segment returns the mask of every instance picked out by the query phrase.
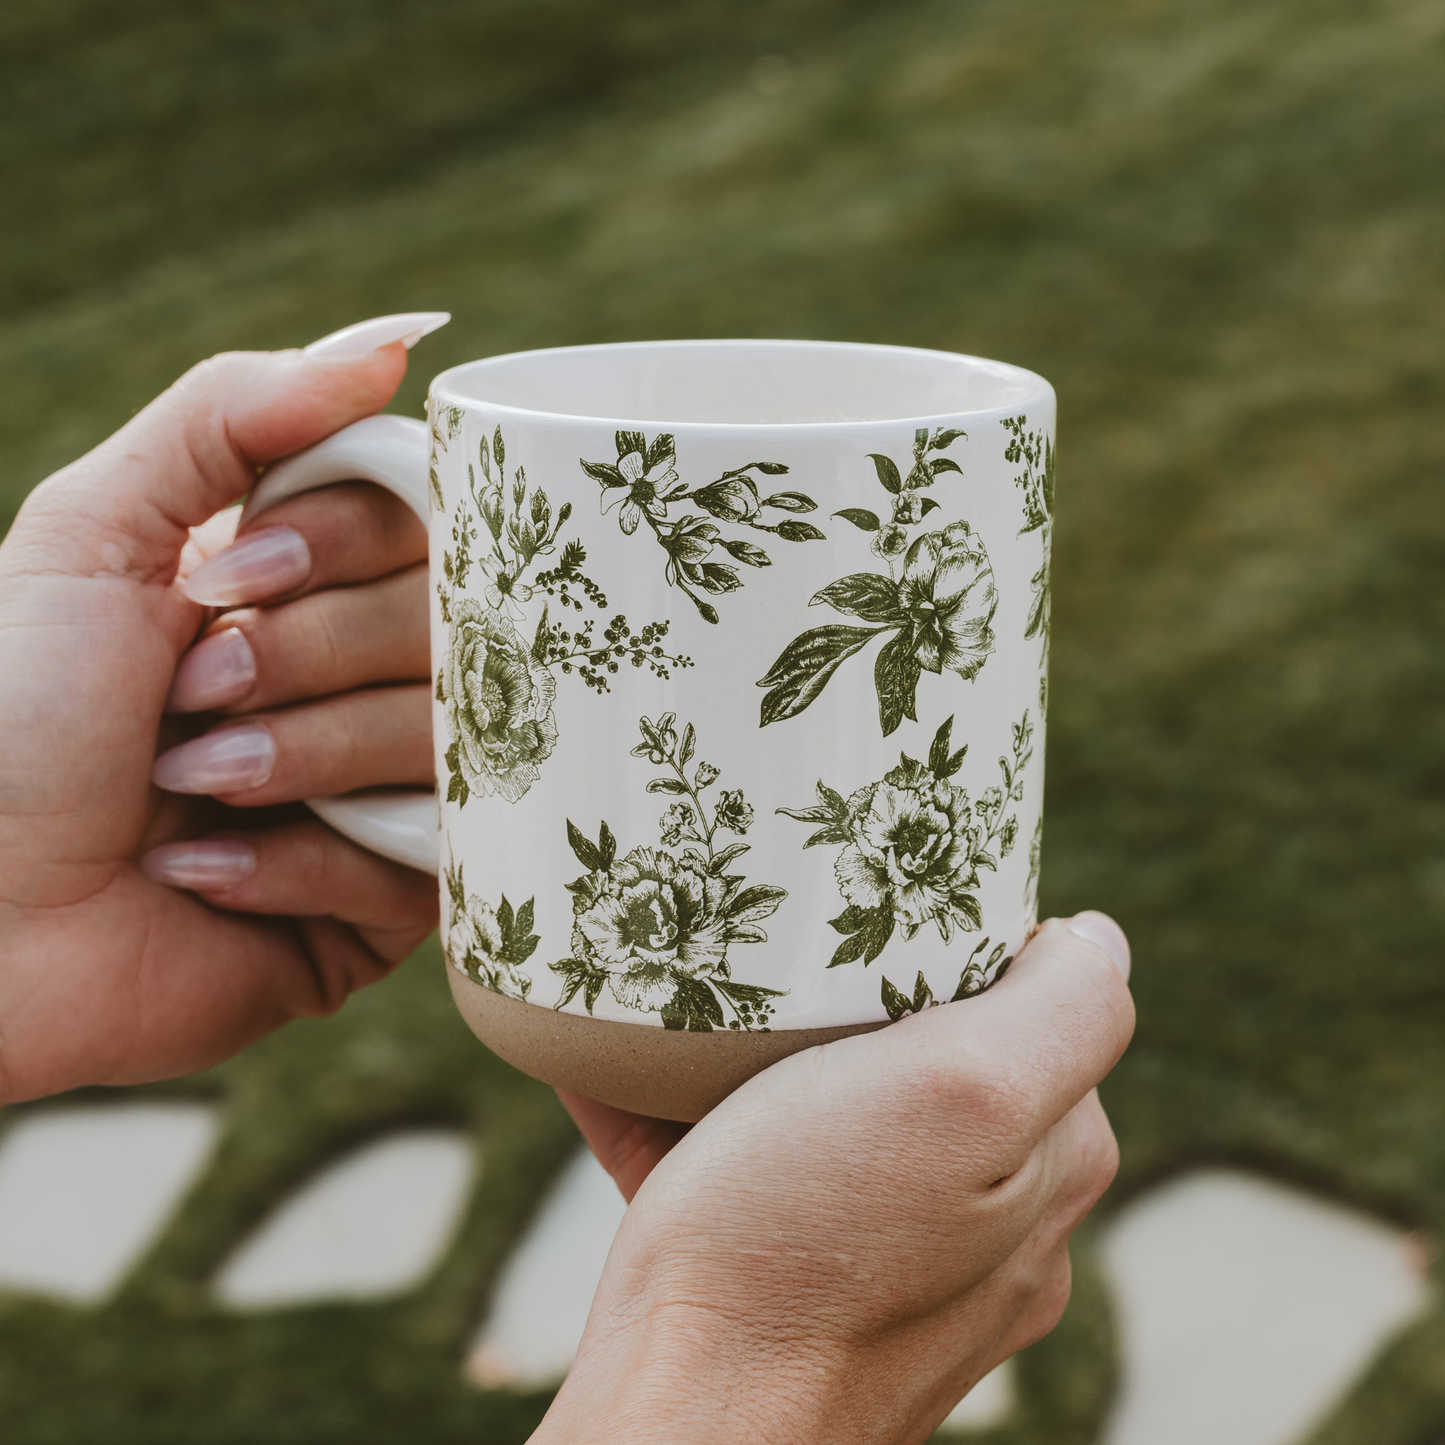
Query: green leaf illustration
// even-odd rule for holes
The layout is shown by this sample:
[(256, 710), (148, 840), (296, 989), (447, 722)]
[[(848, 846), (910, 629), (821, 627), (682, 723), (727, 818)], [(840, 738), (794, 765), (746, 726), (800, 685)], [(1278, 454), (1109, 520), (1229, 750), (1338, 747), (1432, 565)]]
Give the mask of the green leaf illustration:
[(787, 896), (786, 890), (770, 885), (755, 885), (740, 892), (726, 910), (729, 918), (740, 923), (752, 922), (772, 915)]
[(916, 689), (921, 670), (913, 649), (913, 637), (910, 629), (900, 632), (880, 650), (875, 665), (875, 683), (878, 699), (880, 723), (883, 735), (888, 736), (896, 730), (905, 716), (916, 722)]
[(685, 784), (674, 778), (663, 777), (650, 780), (646, 786), (646, 790), (650, 793), (663, 793), (677, 795), (684, 795), (689, 791)]
[(879, 955), (894, 931), (895, 921), (892, 912), (885, 907), (865, 908), (850, 904), (838, 918), (829, 920), (830, 925), (840, 932), (851, 935), (836, 950), (828, 966), (836, 967), (862, 957), (866, 966)]
[(881, 993), (882, 1003), (891, 1022), (898, 1022), (910, 1012), (910, 1003), (885, 976), (882, 980)]
[(616, 465), (607, 463), (591, 462), (584, 459), (579, 459), (584, 472), (590, 477), (606, 485), (626, 486), (626, 480)]
[(724, 1026), (725, 1022), (721, 1007), (713, 991), (706, 983), (680, 974), (675, 976), (676, 990), (669, 1004), (664, 1006), (661, 1015), (665, 1027), (674, 1030), (685, 1029), (696, 1032), (710, 1032)]
[(881, 993), (883, 1005), (892, 1022), (897, 1022), (907, 1015), (921, 1013), (936, 1001), (921, 971), (917, 975), (913, 994), (911, 999), (904, 995), (884, 977), (882, 981)]
[(776, 535), (785, 540), (796, 542), (811, 540), (826, 540), (825, 534), (821, 530), (809, 523), (789, 519), (779, 524), (776, 530)]
[(962, 469), (958, 463), (948, 458), (937, 458), (928, 463), (930, 471), (935, 478), (942, 472), (950, 472), (961, 473)]
[(961, 437), (966, 437), (967, 433), (960, 429), (948, 429), (939, 432), (928, 445), (928, 450), (941, 450), (946, 448)]
[(896, 495), (902, 492), (902, 479), (896, 464), (884, 454), (869, 453), (869, 457), (873, 460), (879, 481), (890, 493)]
[(568, 841), (578, 859), (589, 872), (602, 871), (604, 867), (600, 850), (568, 819), (566, 823)]
[(675, 442), (673, 434), (659, 433), (647, 447), (644, 456), (645, 469), (649, 470), (675, 455)]
[(786, 996), (786, 991), (771, 989), (760, 986), (740, 984), (720, 977), (711, 980), (713, 988), (738, 1004), (744, 1004), (754, 1008), (764, 1004), (769, 999)]
[(872, 532), (878, 531), (881, 526), (880, 518), (872, 511), (860, 508), (844, 508), (831, 516), (845, 519), (861, 530)]
[(647, 444), (643, 433), (638, 431), (620, 430), (615, 433), (616, 448), (619, 459), (633, 452), (641, 454), (645, 453)]
[(798, 513), (810, 512), (816, 510), (816, 503), (804, 494), (792, 490), (774, 494), (762, 500), (762, 506)]
[(929, 770), (939, 779), (950, 775), (946, 771), (950, 757), (949, 746), (954, 718), (951, 714), (938, 729), (931, 745), (929, 757)]
[(841, 612), (858, 616), (869, 622), (905, 624), (907, 616), (900, 599), (898, 584), (889, 577), (873, 573), (856, 573), (837, 580), (815, 594), (810, 600), (810, 605), (827, 604)]
[(720, 850), (709, 865), (707, 870), (713, 877), (722, 875), (727, 866), (750, 849), (751, 845), (741, 842), (736, 842)]
[(839, 665), (887, 628), (860, 628), (828, 624), (805, 632), (791, 642), (757, 685), (771, 689), (764, 698), (760, 710), (762, 726), (797, 715), (814, 702)]

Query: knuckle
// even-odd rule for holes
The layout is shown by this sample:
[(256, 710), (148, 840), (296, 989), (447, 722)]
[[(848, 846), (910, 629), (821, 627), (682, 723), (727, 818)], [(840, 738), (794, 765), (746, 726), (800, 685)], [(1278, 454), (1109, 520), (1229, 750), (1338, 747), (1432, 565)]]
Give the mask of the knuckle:
[(339, 615), (339, 609), (345, 606), (345, 594), (329, 593), (314, 599), (315, 605), (305, 609), (304, 643), (305, 671), (324, 688), (339, 681), (346, 654), (343, 619)]
[(1011, 1061), (964, 1058), (956, 1060), (931, 1060), (920, 1067), (917, 1085), (922, 1094), (948, 1119), (966, 1121), (969, 1131), (1015, 1161), (1008, 1173), (1017, 1167), (1017, 1159), (1032, 1149), (1037, 1131), (1035, 1099), (1028, 1081)]

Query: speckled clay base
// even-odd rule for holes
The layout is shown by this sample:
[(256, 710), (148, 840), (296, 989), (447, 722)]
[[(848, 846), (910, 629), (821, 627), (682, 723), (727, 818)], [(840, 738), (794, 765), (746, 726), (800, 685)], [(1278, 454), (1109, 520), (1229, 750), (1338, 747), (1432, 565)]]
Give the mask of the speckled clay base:
[(511, 999), (478, 985), (454, 969), (446, 969), (455, 1000), (467, 1024), (482, 1042), (512, 1065), (541, 1080), (643, 1115), (692, 1122), (702, 1117), (749, 1078), (788, 1055), (816, 1045), (886, 1026), (882, 1022), (836, 1027), (753, 1033), (726, 1031), (696, 1033), (582, 1017)]

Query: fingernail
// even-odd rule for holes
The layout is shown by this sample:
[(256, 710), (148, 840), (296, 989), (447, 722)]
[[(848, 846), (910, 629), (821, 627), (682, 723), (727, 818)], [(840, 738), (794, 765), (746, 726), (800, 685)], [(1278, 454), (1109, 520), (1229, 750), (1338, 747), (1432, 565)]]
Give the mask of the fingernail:
[(245, 724), (207, 734), (180, 745), (161, 755), (154, 764), (152, 777), (155, 785), (169, 792), (224, 795), (260, 786), (270, 778), (275, 758), (275, 743), (268, 729), (258, 724)]
[(223, 707), (238, 701), (250, 692), (256, 681), (256, 666), (253, 652), (244, 634), (238, 628), (231, 628), (198, 643), (182, 659), (176, 670), (166, 708), (168, 712), (183, 713)]
[(231, 886), (242, 881), (254, 872), (256, 864), (255, 852), (250, 845), (239, 840), (215, 839), (179, 842), (162, 845), (147, 852), (140, 860), (141, 869), (152, 879), (166, 885), (190, 889), (209, 890)]
[(348, 326), (315, 341), (305, 348), (305, 354), (313, 356), (346, 357), (363, 355), (377, 348), (400, 341), (409, 349), (423, 337), (450, 322), (450, 312), (416, 312), (382, 316)]
[(306, 540), (293, 528), (278, 526), (251, 533), (206, 560), (180, 585), (189, 599), (207, 606), (231, 606), (258, 601), (284, 593), (302, 584), (311, 573), (311, 559)]
[(1067, 927), (1076, 935), (1096, 944), (1106, 952), (1127, 982), (1130, 975), (1131, 955), (1127, 938), (1118, 924), (1106, 914), (1093, 910), (1085, 910), (1064, 921)]

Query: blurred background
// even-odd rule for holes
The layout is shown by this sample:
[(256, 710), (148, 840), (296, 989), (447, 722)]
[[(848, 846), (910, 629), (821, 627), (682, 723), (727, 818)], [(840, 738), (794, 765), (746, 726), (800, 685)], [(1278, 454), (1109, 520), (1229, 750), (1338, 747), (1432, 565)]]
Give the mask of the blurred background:
[[(1445, 5), (1436, 0), (669, 0), (7, 0), (0, 21), (0, 527), (43, 475), (96, 443), (195, 361), (219, 349), (294, 346), (376, 313), (436, 307), (456, 319), (421, 346), (394, 409), (417, 414), (429, 375), (462, 359), (525, 347), (661, 336), (797, 336), (904, 343), (990, 355), (1043, 372), (1059, 392), (1059, 473), (1043, 908), (1109, 910), (1132, 936), (1140, 1030), (1103, 1094), (1123, 1146), (1120, 1180), (1075, 1250), (1077, 1293), (1062, 1327), (1014, 1364), (1003, 1405), (967, 1428), (996, 1445), (1132, 1439), (1118, 1417), (1149, 1341), (1117, 1232), (1192, 1178), (1226, 1192), (1252, 1178), (1301, 1209), (1341, 1205), (1412, 1259), (1419, 1288), (1273, 1436), (1220, 1436), (1331, 1445), (1433, 1445), (1445, 1439), (1445, 1313), (1428, 1281), (1445, 1211), (1445, 677), (1440, 664), (1445, 601)], [(573, 1165), (577, 1137), (551, 1094), (488, 1056), (455, 1017), (431, 946), (326, 1023), (298, 1023), (212, 1074), (159, 1089), (96, 1092), (0, 1117), (0, 1257), (23, 1212), (22, 1131), (121, 1105), (194, 1124), (194, 1162), (120, 1271), (81, 1288), (42, 1288), (15, 1265), (0, 1296), (0, 1431), (8, 1442), (522, 1442), (553, 1387), (473, 1348), (520, 1246)], [(430, 1146), (434, 1174), (468, 1181), (411, 1272), (353, 1299), (249, 1296), (237, 1252), (334, 1163)], [(108, 1207), (102, 1134), (79, 1132), (65, 1208)], [(1228, 1246), (1197, 1199), (1146, 1276)], [(1248, 1336), (1256, 1305), (1183, 1292), (1173, 1314)], [(1327, 1276), (1343, 1245), (1300, 1263), (1300, 1287), (1357, 1316)], [(1206, 1409), (1246, 1389), (1238, 1365), (1193, 1386)], [(1215, 1357), (1186, 1333), (1169, 1337), (1177, 1369)], [(1177, 1426), (1138, 1444), (1193, 1441)]]

